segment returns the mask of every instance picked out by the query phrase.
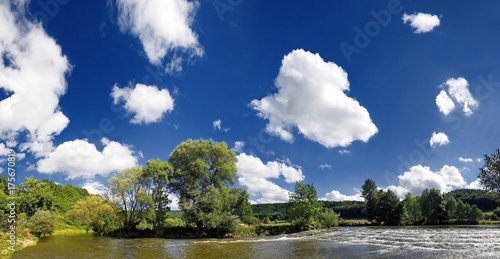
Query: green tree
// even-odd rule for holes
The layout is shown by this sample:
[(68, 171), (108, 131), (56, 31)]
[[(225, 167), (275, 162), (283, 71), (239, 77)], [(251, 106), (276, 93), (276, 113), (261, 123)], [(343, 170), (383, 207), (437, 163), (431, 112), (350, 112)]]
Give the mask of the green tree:
[(329, 228), (338, 226), (340, 218), (339, 214), (334, 211), (333, 209), (325, 208), (319, 213), (318, 218), (322, 228)]
[(377, 210), (378, 194), (377, 187), (375, 183), (372, 179), (366, 179), (364, 183), (361, 188), (362, 188), (361, 198), (362, 197), (363, 197), (365, 201), (365, 205), (364, 212), (368, 220), (373, 223), (376, 221), (377, 215)]
[(480, 184), (488, 190), (500, 193), (500, 149), (496, 149), (496, 154), (488, 155), (484, 155), (484, 167), (480, 168), (480, 172), (478, 176)]
[(422, 194), (419, 200), (421, 210), (423, 218), (427, 224), (435, 224), (444, 222), (448, 221), (448, 217), (442, 195), (440, 190), (434, 188), (432, 189), (425, 189)]
[(457, 204), (456, 217), (457, 222), (462, 223), (464, 223), (468, 221), (469, 214), (470, 210), (470, 205), (465, 203), (461, 200), (458, 200)]
[(20, 206), (20, 210), (27, 213), (28, 217), (32, 216), (39, 210), (54, 210), (53, 206), (55, 202), (56, 198), (54, 194), (51, 190), (51, 183), (55, 185), (55, 184), (46, 180), (38, 180), (33, 177), (27, 177), (23, 183), (18, 186), (18, 193)]
[(322, 206), (318, 199), (316, 190), (312, 184), (305, 184), (301, 181), (297, 181), (295, 184), (294, 191), (293, 193), (289, 193), (289, 201), (291, 205), (291, 210), (290, 217), (294, 225), (302, 229), (307, 229), (314, 220), (317, 215), (320, 211)]
[(57, 219), (55, 215), (49, 211), (43, 210), (38, 210), (29, 220), (28, 225), (31, 234), (33, 234), (38, 237), (52, 234), (55, 230), (57, 226)]
[(95, 195), (91, 195), (85, 199), (77, 202), (67, 211), (66, 216), (76, 224), (84, 226), (87, 232), (91, 230), (98, 234), (104, 234), (116, 228), (117, 218), (112, 204), (104, 200), (101, 196)]
[(253, 213), (251, 205), (249, 201), (249, 194), (244, 190), (240, 188), (234, 188), (230, 190), (231, 206), (233, 210), (233, 214), (237, 215), (242, 222), (249, 224), (255, 223), (256, 219), (253, 217)]
[(444, 200), (446, 212), (449, 220), (454, 219), (456, 218), (457, 204), (457, 203), (454, 197), (450, 195), (446, 195)]
[(378, 202), (378, 211), (376, 214), (380, 215), (380, 221), (385, 225), (393, 226), (394, 225), (399, 225), (401, 221), (403, 210), (403, 206), (399, 200), (396, 194), (390, 190), (385, 191), (381, 190), (379, 194), (380, 198)]
[(417, 198), (412, 195), (411, 193), (407, 193), (402, 203), (403, 203), (403, 213), (402, 220), (405, 224), (409, 224), (409, 225), (417, 223), (421, 218), (421, 213)]
[(155, 216), (153, 222), (153, 229), (157, 230), (164, 222), (166, 218), (166, 214), (170, 209), (169, 205), (171, 201), (168, 196), (168, 186), (169, 180), (172, 174), (173, 169), (170, 163), (157, 159), (155, 160), (149, 160), (146, 167), (144, 169), (144, 175), (143, 175), (148, 191), (150, 194), (154, 203), (154, 208)]
[(469, 210), (467, 222), (471, 224), (478, 224), (481, 219), (483, 218), (483, 214), (481, 210), (475, 205), (472, 205)]
[(224, 237), (226, 234), (235, 232), (238, 227), (239, 219), (238, 221), (238, 216), (232, 213), (230, 192), (227, 187), (217, 188), (214, 186), (209, 186), (205, 192), (200, 195), (197, 206), (198, 213), (196, 215), (197, 221), (201, 222), (204, 229), (209, 232), (210, 235), (214, 235), (220, 237)]
[(202, 140), (188, 140), (177, 146), (170, 156), (169, 161), (173, 167), (173, 173), (172, 178), (168, 184), (171, 191), (179, 196), (179, 204), (184, 213), (187, 223), (194, 223), (198, 228), (203, 229), (203, 221), (199, 214), (200, 210), (200, 206), (199, 202), (201, 198), (208, 199), (202, 195), (210, 188), (214, 188), (222, 192), (234, 183), (234, 178), (236, 174), (236, 164), (237, 160), (233, 151), (228, 149), (227, 145), (224, 142), (218, 143), (211, 140)]
[(110, 190), (112, 198), (123, 211), (123, 225), (127, 232), (135, 230), (141, 221), (152, 221), (154, 214), (154, 202), (151, 196), (147, 193), (148, 183), (144, 181), (143, 172), (143, 168), (130, 168), (124, 170), (117, 175), (108, 180), (108, 186)]

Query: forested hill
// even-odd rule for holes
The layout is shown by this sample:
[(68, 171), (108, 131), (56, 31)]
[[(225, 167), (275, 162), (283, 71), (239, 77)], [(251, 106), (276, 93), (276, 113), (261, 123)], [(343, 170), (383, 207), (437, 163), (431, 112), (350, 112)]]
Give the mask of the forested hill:
[[(289, 203), (276, 203), (272, 204), (253, 204), (252, 208), (254, 216), (260, 219), (263, 219), (267, 217), (272, 221), (277, 220), (288, 220), (289, 216)], [(335, 212), (340, 214), (342, 218), (347, 219), (360, 219), (365, 217), (362, 211), (364, 207), (364, 202), (352, 201), (344, 201), (340, 202), (336, 201), (322, 201), (323, 207), (333, 209)]]
[[(29, 216), (32, 216), (38, 209), (54, 211), (63, 214), (70, 209), (72, 205), (90, 195), (86, 189), (74, 186), (68, 184), (63, 186), (54, 182), (47, 180), (38, 180), (32, 177), (27, 177), (24, 182), (17, 185), (16, 188), (16, 194), (18, 199), (15, 204), (18, 204), (19, 213), (25, 213)], [(8, 182), (6, 177), (0, 176), (0, 203), (5, 211), (8, 209), (7, 202), (8, 204)]]
[(472, 205), (477, 205), (478, 208), (485, 212), (489, 211), (493, 211), (495, 208), (500, 207), (500, 195), (496, 193), (483, 190), (471, 189), (460, 189), (449, 192), (448, 194), (453, 196), (457, 200), (461, 200), (465, 203)]

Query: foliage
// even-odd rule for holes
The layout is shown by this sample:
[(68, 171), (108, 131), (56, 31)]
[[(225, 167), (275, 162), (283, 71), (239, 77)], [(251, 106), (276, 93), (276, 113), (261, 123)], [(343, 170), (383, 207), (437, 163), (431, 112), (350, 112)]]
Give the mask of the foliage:
[(57, 219), (55, 215), (49, 211), (43, 210), (39, 210), (29, 219), (28, 226), (29, 228), (31, 233), (38, 237), (52, 234), (56, 229), (57, 225)]
[(338, 226), (339, 224), (340, 217), (339, 214), (335, 213), (335, 211), (331, 209), (325, 208), (319, 213), (318, 218), (322, 228), (329, 228)]
[(308, 227), (313, 221), (321, 209), (321, 203), (319, 203), (316, 190), (312, 184), (305, 184), (301, 181), (297, 181), (294, 188), (294, 192), (289, 194), (289, 201), (291, 205), (290, 218), (295, 226), (299, 227), (301, 229), (307, 229)]
[(27, 213), (28, 216), (32, 216), (38, 210), (48, 210), (57, 212), (63, 214), (77, 201), (89, 195), (87, 190), (69, 185), (62, 186), (47, 180), (38, 180), (33, 177), (27, 177), (24, 182), (18, 185), (17, 190), (20, 205), (19, 206), (20, 210)]
[(223, 187), (219, 190), (214, 186), (210, 186), (200, 197), (196, 208), (198, 213), (195, 214), (196, 220), (195, 222), (201, 222), (204, 229), (208, 231), (212, 235), (222, 237), (229, 233), (233, 233), (237, 228), (239, 224), (239, 220), (237, 215), (232, 213), (232, 210), (230, 201), (231, 197), (229, 189)]
[(449, 220), (446, 210), (443, 197), (441, 193), (438, 189), (432, 188), (434, 189), (425, 189), (419, 199), (419, 202), (423, 219), (424, 219), (425, 223), (430, 224), (436, 224), (446, 222)]
[(377, 204), (378, 213), (376, 213), (379, 222), (389, 226), (399, 225), (400, 224), (403, 212), (403, 204), (399, 200), (396, 194), (390, 190), (384, 191), (380, 189), (378, 195), (379, 199), (376, 204)]
[(457, 201), (460, 200), (471, 205), (477, 205), (480, 210), (487, 211), (491, 211), (500, 206), (500, 195), (497, 193), (484, 190), (470, 189), (459, 189), (451, 191), (447, 195), (453, 196)]
[(171, 202), (168, 197), (168, 183), (173, 171), (171, 164), (161, 160), (157, 159), (155, 160), (149, 160), (146, 167), (144, 169), (143, 176), (145, 183), (147, 191), (151, 196), (154, 203), (154, 211), (155, 215), (152, 224), (153, 229), (158, 229), (163, 223), (166, 218), (166, 214), (170, 209), (169, 205)]
[(321, 204), (322, 202), (324, 208), (327, 208), (332, 209), (336, 212), (344, 219), (362, 219), (366, 217), (364, 213), (363, 214), (364, 206), (365, 208), (364, 202), (358, 201), (321, 201)]
[(414, 197), (411, 193), (407, 193), (405, 196), (404, 200), (402, 201), (403, 205), (403, 210), (402, 221), (404, 225), (408, 225), (415, 224), (421, 220), (421, 211), (418, 202), (417, 198)]
[(366, 179), (364, 183), (361, 188), (362, 188), (361, 198), (362, 197), (363, 197), (365, 201), (366, 205), (365, 206), (364, 212), (368, 220), (373, 223), (380, 220), (377, 220), (377, 204), (378, 196), (377, 187), (375, 183), (372, 179)]
[(142, 168), (130, 168), (124, 170), (117, 175), (108, 180), (108, 186), (111, 192), (112, 198), (123, 211), (123, 225), (127, 232), (135, 230), (142, 220), (147, 220), (151, 221), (154, 215), (154, 202), (151, 196), (147, 193), (148, 187), (144, 180)]
[(181, 227), (185, 227), (185, 222), (181, 220), (183, 219), (177, 218), (167, 218), (164, 223), (164, 226), (167, 228)]
[(233, 214), (238, 216), (241, 221), (247, 224), (252, 224), (256, 223), (257, 219), (253, 215), (252, 209), (251, 205), (249, 201), (249, 194), (244, 190), (240, 188), (234, 188), (230, 190), (230, 197), (229, 195), (232, 211), (233, 209)]
[[(209, 188), (213, 188), (222, 191), (234, 183), (234, 178), (236, 174), (236, 164), (237, 160), (233, 151), (228, 149), (225, 143), (218, 143), (211, 140), (188, 140), (177, 146), (170, 156), (169, 161), (173, 167), (173, 174), (169, 184), (170, 190), (179, 196), (179, 204), (183, 211), (187, 222), (196, 224), (198, 228), (203, 228), (203, 222), (198, 214), (200, 210), (200, 199), (213, 198), (204, 196)], [(211, 191), (214, 196), (216, 191)], [(225, 217), (226, 219), (232, 217)]]
[(101, 196), (95, 195), (90, 195), (86, 199), (79, 201), (73, 205), (66, 215), (70, 219), (75, 223), (79, 225), (83, 225), (87, 232), (91, 230), (98, 234), (104, 234), (109, 232), (113, 230), (117, 227), (117, 219), (114, 205), (109, 202), (104, 200)]
[(500, 149), (496, 149), (496, 154), (486, 155), (484, 157), (484, 167), (480, 168), (480, 172), (478, 176), (480, 183), (483, 186), (488, 190), (500, 193)]

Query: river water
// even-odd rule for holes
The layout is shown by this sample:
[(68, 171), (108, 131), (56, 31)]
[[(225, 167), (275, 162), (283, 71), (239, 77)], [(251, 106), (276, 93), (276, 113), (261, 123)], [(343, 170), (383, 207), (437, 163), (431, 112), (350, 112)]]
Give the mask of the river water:
[(223, 239), (178, 240), (154, 238), (130, 239), (99, 237), (90, 235), (70, 236), (53, 236), (41, 239), (35, 247), (30, 247), (15, 253), (13, 258), (68, 258), (72, 259), (83, 258), (143, 258), (147, 259), (160, 258), (268, 258), (276, 259), (283, 258), (289, 259), (296, 258), (475, 258), (500, 258), (500, 226), (440, 227), (398, 227), (394, 228), (380, 227), (345, 227), (329, 230), (312, 231), (293, 234), (259, 238)]

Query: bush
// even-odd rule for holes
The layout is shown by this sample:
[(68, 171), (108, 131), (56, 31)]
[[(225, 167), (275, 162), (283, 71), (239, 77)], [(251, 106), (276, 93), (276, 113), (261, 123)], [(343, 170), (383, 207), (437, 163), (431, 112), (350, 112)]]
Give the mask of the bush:
[(29, 220), (28, 225), (29, 228), (31, 233), (38, 237), (51, 234), (56, 230), (57, 226), (57, 220), (55, 215), (49, 211), (42, 210), (38, 210)]
[(324, 209), (319, 215), (319, 217), (318, 217), (322, 228), (328, 228), (335, 227), (339, 225), (339, 215), (336, 213), (331, 209)]
[(490, 217), (491, 220), (499, 220), (500, 218), (496, 215), (498, 214), (492, 214)]
[(164, 226), (167, 228), (179, 227), (183, 227), (187, 225), (185, 223), (182, 219), (178, 218), (167, 218), (165, 221)]

